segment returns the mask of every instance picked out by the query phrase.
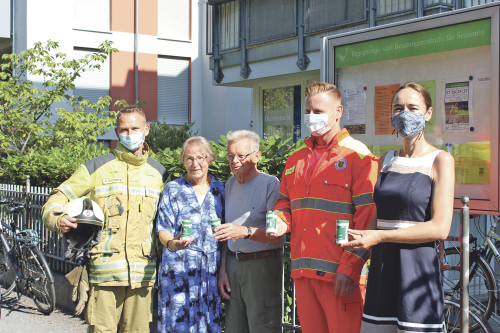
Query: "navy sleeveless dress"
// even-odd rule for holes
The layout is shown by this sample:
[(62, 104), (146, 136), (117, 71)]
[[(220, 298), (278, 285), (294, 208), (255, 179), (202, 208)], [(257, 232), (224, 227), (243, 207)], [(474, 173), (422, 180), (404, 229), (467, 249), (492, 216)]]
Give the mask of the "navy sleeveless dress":
[[(437, 251), (435, 242), (418, 244), (381, 243), (373, 247), (371, 262), (368, 278), (367, 291), (361, 333), (369, 333), (430, 332), (444, 332), (443, 306), (444, 297)], [(389, 151), (385, 157), (374, 192), (374, 199), (377, 209), (377, 229), (388, 230), (410, 227), (431, 220), (432, 180), (430, 176), (433, 162), (440, 150), (418, 158), (394, 157), (394, 151)]]

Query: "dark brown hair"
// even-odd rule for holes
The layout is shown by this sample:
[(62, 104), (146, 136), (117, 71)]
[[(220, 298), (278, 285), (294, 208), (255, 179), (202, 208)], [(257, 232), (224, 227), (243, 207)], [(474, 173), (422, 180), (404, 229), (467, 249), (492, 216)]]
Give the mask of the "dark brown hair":
[(402, 90), (406, 88), (410, 88), (420, 93), (420, 94), (424, 100), (426, 106), (426, 110), (427, 110), (432, 107), (432, 101), (431, 97), (429, 93), (424, 87), (419, 84), (415, 82), (409, 81), (400, 86), (395, 92), (391, 101), (391, 107), (392, 109), (394, 99), (397, 94)]

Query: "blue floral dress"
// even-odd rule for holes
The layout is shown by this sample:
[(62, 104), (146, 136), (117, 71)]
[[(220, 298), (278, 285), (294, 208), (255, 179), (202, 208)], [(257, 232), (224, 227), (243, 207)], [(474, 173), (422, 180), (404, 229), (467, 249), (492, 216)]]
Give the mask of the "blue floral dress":
[(194, 190), (190, 183), (182, 177), (169, 183), (165, 186), (159, 206), (157, 221), (157, 232), (165, 230), (174, 235), (181, 233), (182, 220), (187, 219), (193, 221), (192, 232), (193, 241), (187, 249), (171, 252), (164, 246), (159, 271), (158, 316), (158, 331), (162, 333), (171, 332), (180, 333), (184, 332), (195, 333), (221, 333), (221, 301), (217, 285), (218, 269), (220, 258), (219, 242), (214, 239), (209, 220), (219, 217), (224, 224), (224, 184), (211, 176), (212, 181), (206, 196), (200, 207)]

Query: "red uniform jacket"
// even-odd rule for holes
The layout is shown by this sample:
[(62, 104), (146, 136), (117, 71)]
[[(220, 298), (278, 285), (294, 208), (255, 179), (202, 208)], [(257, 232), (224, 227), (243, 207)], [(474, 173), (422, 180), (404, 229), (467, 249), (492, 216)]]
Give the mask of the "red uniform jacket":
[(322, 156), (316, 161), (312, 175), (307, 184), (304, 180), (315, 139), (311, 137), (305, 141), (306, 147), (296, 152), (288, 158), (281, 182), (280, 191), (275, 209), (278, 215), (288, 226), (287, 232), (291, 232), (291, 278), (306, 277), (333, 281), (337, 272), (345, 275), (354, 280), (355, 284), (366, 283), (366, 271), (362, 268), (372, 253), (368, 250), (356, 251), (345, 250), (336, 243), (336, 220), (349, 220), (349, 229), (365, 230), (374, 213), (373, 191), (377, 178), (377, 159), (364, 144), (352, 138), (346, 129), (342, 129), (334, 138)]

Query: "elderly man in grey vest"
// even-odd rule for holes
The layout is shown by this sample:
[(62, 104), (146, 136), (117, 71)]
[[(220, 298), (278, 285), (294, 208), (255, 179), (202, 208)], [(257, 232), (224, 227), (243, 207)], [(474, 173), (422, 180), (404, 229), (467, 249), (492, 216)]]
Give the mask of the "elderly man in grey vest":
[(260, 136), (252, 131), (240, 130), (227, 136), (227, 148), (229, 164), (234, 176), (227, 181), (225, 187), (225, 219), (226, 223), (217, 228), (215, 238), (222, 242), (220, 269), (218, 284), (219, 289), (226, 302), (225, 309), (226, 333), (276, 333), (281, 332), (282, 248), (286, 237), (272, 239), (266, 236), (266, 212), (274, 210), (275, 201), (279, 192), (280, 183), (276, 177), (265, 174), (256, 167), (261, 155), (259, 148)]

